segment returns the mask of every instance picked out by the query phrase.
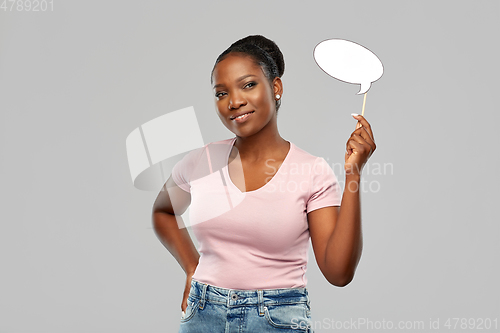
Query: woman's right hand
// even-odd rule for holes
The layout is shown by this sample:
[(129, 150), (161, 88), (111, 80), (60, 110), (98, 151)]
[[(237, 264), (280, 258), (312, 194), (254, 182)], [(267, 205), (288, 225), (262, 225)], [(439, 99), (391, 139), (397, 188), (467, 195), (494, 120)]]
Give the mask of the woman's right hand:
[(186, 311), (187, 305), (187, 300), (190, 292), (192, 276), (194, 274), (189, 274), (186, 276), (186, 280), (185, 287), (183, 297), (181, 304), (181, 309), (184, 313)]

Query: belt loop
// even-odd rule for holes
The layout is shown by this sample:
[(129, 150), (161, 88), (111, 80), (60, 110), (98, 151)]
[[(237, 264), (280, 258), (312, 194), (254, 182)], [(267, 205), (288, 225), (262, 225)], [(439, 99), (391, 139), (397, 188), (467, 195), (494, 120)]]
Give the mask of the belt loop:
[(202, 309), (204, 308), (206, 296), (206, 292), (208, 285), (204, 283), (203, 283), (201, 299), (199, 308)]
[(263, 290), (259, 289), (257, 290), (258, 294), (259, 311), (259, 315), (263, 316), (264, 315), (264, 311), (263, 294)]
[(227, 300), (226, 305), (228, 309), (230, 306), (231, 293), (232, 289), (227, 289)]

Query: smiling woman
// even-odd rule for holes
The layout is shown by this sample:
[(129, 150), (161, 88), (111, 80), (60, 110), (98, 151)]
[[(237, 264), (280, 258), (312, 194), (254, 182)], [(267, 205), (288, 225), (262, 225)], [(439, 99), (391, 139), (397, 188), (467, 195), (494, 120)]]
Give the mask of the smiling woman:
[[(281, 78), (284, 68), (283, 56), (277, 58), (278, 63), (282, 64), (279, 71), (277, 64), (265, 50), (255, 44), (240, 42), (235, 44), (219, 56), (213, 69), (211, 78), (213, 86), (217, 113), (226, 127), (238, 136), (247, 138), (249, 133), (257, 133), (263, 130), (265, 135), (283, 146), (284, 140), (278, 140), (276, 117), (280, 104), (283, 88)], [(261, 47), (265, 44), (261, 41)]]
[[(342, 194), (336, 176), (324, 159), (310, 154), (280, 136), (277, 124), (277, 115), (283, 93), (284, 58), (277, 45), (265, 37), (257, 35), (244, 38), (234, 43), (217, 58), (211, 77), (216, 112), (224, 125), (233, 133), (235, 137), (205, 145), (201, 151), (190, 152), (174, 167), (165, 187), (169, 191), (161, 191), (154, 204), (153, 217), (155, 231), (162, 242), (177, 260), (186, 273), (186, 281), (181, 305), (182, 315), (179, 332), (311, 332), (311, 312), (306, 275), (309, 243), (311, 239), (316, 260), (325, 278), (333, 285), (344, 286), (352, 280), (361, 254), (362, 243), (359, 195), (358, 186), (353, 189), (349, 184), (360, 185), (361, 168), (375, 149), (371, 127), (362, 116), (355, 117), (363, 126), (356, 129), (347, 142), (346, 163), (346, 191)], [(177, 222), (190, 204), (190, 224), (200, 244), (198, 251), (185, 228), (179, 228)], [(223, 165), (222, 169), (209, 176), (200, 177), (198, 173), (202, 156), (208, 156), (210, 165)], [(213, 154), (214, 146), (225, 146), (223, 154)], [(301, 164), (301, 169), (290, 169)]]

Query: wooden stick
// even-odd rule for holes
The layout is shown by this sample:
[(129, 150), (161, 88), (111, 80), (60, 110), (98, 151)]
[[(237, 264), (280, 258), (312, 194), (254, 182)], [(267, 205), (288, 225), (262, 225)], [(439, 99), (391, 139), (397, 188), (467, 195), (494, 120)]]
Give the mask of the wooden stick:
[(364, 116), (364, 113), (366, 100), (367, 91), (364, 95), (363, 105), (362, 108), (362, 114), (360, 115)]
[[(362, 110), (362, 114), (360, 115), (364, 116), (364, 113), (366, 101), (366, 97), (367, 91), (364, 95), (363, 104)], [(358, 123), (356, 125), (356, 129), (362, 127), (361, 123), (358, 120)]]

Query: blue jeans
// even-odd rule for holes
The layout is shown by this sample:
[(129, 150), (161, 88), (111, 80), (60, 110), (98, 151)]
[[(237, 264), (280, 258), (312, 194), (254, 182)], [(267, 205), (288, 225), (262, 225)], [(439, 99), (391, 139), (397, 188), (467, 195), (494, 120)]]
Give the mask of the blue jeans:
[(184, 316), (181, 320), (179, 333), (257, 333), (270, 332), (293, 333), (301, 332), (308, 333), (313, 333), (311, 322), (310, 303), (307, 288), (243, 290), (220, 288), (192, 279), (187, 308)]

